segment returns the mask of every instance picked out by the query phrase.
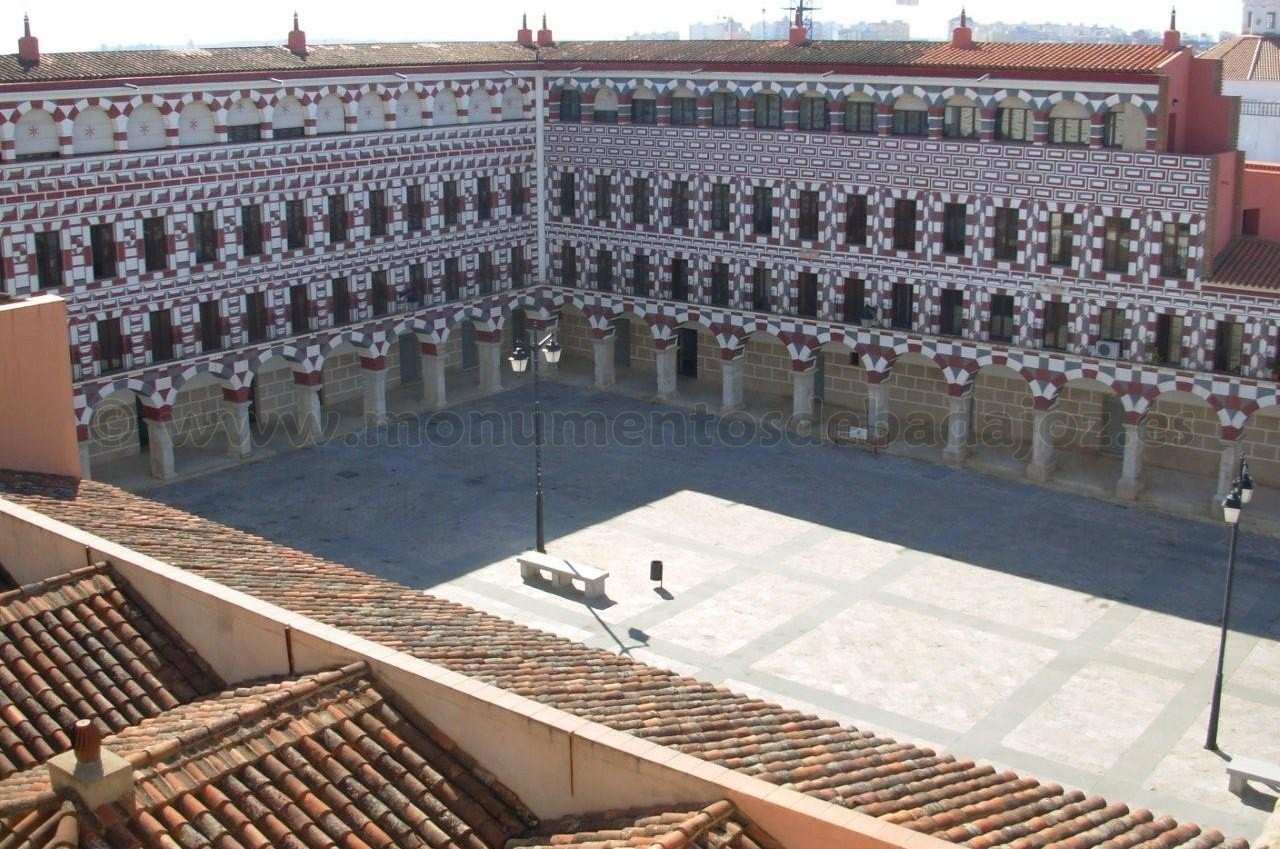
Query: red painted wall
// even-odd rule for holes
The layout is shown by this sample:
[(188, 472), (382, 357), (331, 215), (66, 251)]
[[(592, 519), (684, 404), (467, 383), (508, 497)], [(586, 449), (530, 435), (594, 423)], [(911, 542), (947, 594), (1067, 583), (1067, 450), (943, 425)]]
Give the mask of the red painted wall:
[(1206, 248), (1209, 268), (1213, 267), (1213, 261), (1227, 246), (1239, 231), (1240, 212), (1236, 204), (1240, 194), (1238, 190), (1242, 179), (1243, 153), (1236, 150), (1216, 156), (1212, 172), (1214, 181), (1213, 196), (1209, 219), (1209, 229)]
[(1184, 153), (1211, 154), (1235, 149), (1237, 145), (1239, 97), (1221, 95), (1221, 62), (1214, 60), (1193, 59), (1190, 64), (1185, 115), (1192, 120), (1182, 121), (1184, 136)]
[(1280, 242), (1280, 165), (1257, 163), (1249, 163), (1245, 166), (1243, 183), (1242, 210), (1258, 209), (1260, 226), (1258, 234), (1261, 238)]

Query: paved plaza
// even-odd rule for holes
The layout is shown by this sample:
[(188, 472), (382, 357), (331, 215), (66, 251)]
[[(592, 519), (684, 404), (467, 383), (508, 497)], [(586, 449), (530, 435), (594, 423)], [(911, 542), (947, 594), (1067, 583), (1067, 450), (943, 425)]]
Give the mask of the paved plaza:
[[(270, 454), (226, 470), (150, 489), (154, 498), (433, 594), (794, 707), (1020, 771), (1253, 839), (1276, 799), (1253, 789), (1242, 800), (1228, 793), (1223, 757), (1202, 750), (1227, 549), (1227, 528), (852, 448), (811, 445), (628, 398), (555, 384), (546, 390), (546, 409), (575, 414), (546, 451), (548, 551), (609, 570), (608, 599), (597, 603), (522, 582), (513, 555), (533, 544), (533, 452), (527, 440), (529, 391), (518, 389), (448, 410), (444, 416), (299, 451)], [(1226, 754), (1280, 760), (1280, 545), (1242, 533), (1220, 744)], [(647, 579), (653, 558), (667, 565), (661, 590)]]

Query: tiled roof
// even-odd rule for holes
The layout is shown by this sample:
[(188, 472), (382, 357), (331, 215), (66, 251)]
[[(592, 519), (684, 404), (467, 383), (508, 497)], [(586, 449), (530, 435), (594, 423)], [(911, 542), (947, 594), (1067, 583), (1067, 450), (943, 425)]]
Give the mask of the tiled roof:
[(1280, 81), (1280, 36), (1236, 35), (1202, 53), (1202, 58), (1222, 60), (1224, 81), (1254, 81), (1275, 82)]
[(1071, 849), (1149, 844), (1164, 849), (1246, 848), (1244, 840), (1225, 841), (1222, 834), (1062, 788), (787, 709), (557, 637), (403, 587), (96, 482), (0, 472), (0, 491), (16, 502), (83, 529), (299, 613), (577, 715), (778, 784), (975, 849), (1025, 837), (1033, 845), (1070, 840)]
[(0, 593), (0, 777), (40, 763), (71, 746), (65, 730), (77, 719), (96, 718), (107, 731), (117, 731), (223, 686), (218, 676), (107, 567), (102, 565), (83, 568), (59, 577)]
[(0, 849), (77, 849), (80, 845), (79, 813), (74, 802), (51, 797), (47, 803), (8, 817), (0, 815)]
[(0, 55), (0, 82), (20, 82), (266, 72), (312, 71), (369, 68), (395, 68), (481, 64), (511, 66), (535, 60), (535, 51), (510, 42), (401, 43), (334, 45), (314, 44), (304, 60), (282, 46), (234, 47), (44, 53), (38, 66), (27, 67), (19, 62), (16, 54)]
[[(474, 763), (412, 710), (384, 695), (371, 681), (363, 662), (337, 670), (312, 674), (293, 680), (243, 687), (172, 709), (104, 739), (103, 746), (126, 758), (135, 769), (134, 805), (114, 804), (81, 815), (82, 828), (114, 848), (231, 845), (257, 849), (280, 846), (302, 849), (339, 846), (378, 849), (449, 846), (458, 849), (500, 849), (512, 835), (525, 834), (537, 820), (508, 789)], [(0, 797), (30, 798), (38, 813), (17, 813), (10, 818), (11, 825), (36, 822), (48, 789), (47, 771), (38, 768), (0, 782)], [(17, 846), (44, 846), (32, 841)]]
[(815, 41), (796, 47), (784, 41), (733, 40), (706, 40), (698, 41), (647, 41), (571, 42), (558, 44), (554, 50), (541, 52), (543, 60), (558, 62), (660, 63), (685, 62), (712, 64), (765, 64), (882, 67), (906, 67), (924, 69), (968, 69), (1153, 73), (1172, 55), (1160, 45), (1029, 43), (977, 42), (971, 50), (954, 47), (951, 42), (905, 41)]
[(929, 69), (1064, 71), (1127, 73), (1154, 73), (1172, 54), (1159, 45), (1014, 43), (978, 43), (971, 49), (955, 48), (950, 42), (816, 41), (796, 47), (785, 41), (590, 41), (566, 42), (537, 50), (509, 42), (315, 44), (304, 60), (281, 46), (167, 49), (42, 54), (40, 64), (27, 68), (12, 54), (0, 56), (0, 83), (218, 74), (385, 68), (404, 68), (479, 64), (510, 67), (530, 63), (696, 63), (704, 65), (808, 65), (852, 67), (901, 67)]
[(1280, 289), (1280, 242), (1251, 237), (1237, 237), (1224, 252), (1209, 280), (1209, 284), (1216, 284), (1276, 291)]
[(506, 849), (551, 849), (563, 846), (590, 847), (594, 849), (623, 849), (627, 847), (659, 847), (663, 849), (774, 849), (775, 845), (770, 837), (744, 818), (728, 800), (722, 800), (700, 809), (680, 812), (665, 810), (638, 811), (567, 817), (538, 825), (532, 835), (508, 841)]

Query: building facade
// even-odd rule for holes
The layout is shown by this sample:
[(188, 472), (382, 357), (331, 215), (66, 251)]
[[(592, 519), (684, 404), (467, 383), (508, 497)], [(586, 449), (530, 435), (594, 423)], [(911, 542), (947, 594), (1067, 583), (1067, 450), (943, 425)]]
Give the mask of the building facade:
[(1052, 479), (1063, 450), (1105, 454), (1118, 469), (1110, 494), (1139, 498), (1152, 467), (1205, 478), (1204, 502), (1225, 489), (1242, 444), (1257, 460), (1258, 477), (1280, 483), (1280, 431), (1276, 392), (1277, 281), (1257, 272), (1256, 245), (1240, 246), (1243, 159), (1236, 147), (1237, 101), (1220, 93), (1221, 63), (1195, 57), (1171, 30), (1162, 45), (976, 44), (965, 26), (947, 43), (810, 42), (802, 26), (783, 42), (556, 42), (545, 25), (505, 43), (314, 46), (295, 25), (287, 47), (43, 55), (29, 35), (0, 65), (0, 183), (7, 193), (0, 233), (5, 288), (14, 296), (49, 290), (68, 298), (82, 454), (90, 465), (147, 448), (157, 476), (174, 473), (174, 438), (219, 429), (234, 455), (252, 451), (252, 428), (287, 415), (303, 434), (319, 429), (323, 407), (358, 398), (371, 416), (385, 417), (387, 385), (421, 380), (426, 403), (438, 406), (461, 371), (484, 391), (500, 388), (500, 361), (513, 329), (559, 326), (570, 359), (594, 360), (599, 383), (612, 384), (619, 359), (670, 398), (685, 377), (719, 382), (724, 409), (779, 397), (800, 417), (840, 410), (873, 442), (895, 438), (894, 422), (920, 417), (923, 440), (954, 465), (970, 462), (990, 421), (1006, 422), (1033, 480)]
[(1242, 33), (1207, 50), (1204, 57), (1221, 60), (1224, 71), (1223, 93), (1239, 97), (1241, 101), (1239, 145), (1250, 161), (1280, 163), (1280, 19), (1280, 3), (1275, 0), (1245, 0)]

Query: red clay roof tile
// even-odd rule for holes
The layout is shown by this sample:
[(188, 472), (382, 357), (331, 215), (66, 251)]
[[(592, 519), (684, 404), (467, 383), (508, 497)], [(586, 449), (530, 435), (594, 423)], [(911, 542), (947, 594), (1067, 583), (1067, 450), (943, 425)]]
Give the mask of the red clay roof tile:
[(222, 686), (221, 680), (108, 566), (97, 565), (0, 593), (0, 762), (0, 777), (33, 766), (71, 747), (65, 730), (77, 719), (96, 719), (107, 731), (116, 731)]
[(1223, 79), (1229, 81), (1258, 81), (1275, 82), (1280, 81), (1280, 36), (1237, 35), (1213, 47), (1201, 54), (1202, 58), (1222, 60)]
[(1273, 291), (1280, 290), (1280, 243), (1252, 237), (1237, 237), (1222, 254), (1215, 269), (1206, 283), (1210, 285), (1223, 285)]
[(818, 41), (796, 46), (784, 41), (705, 41), (567, 41), (536, 50), (510, 42), (315, 44), (303, 59), (281, 46), (264, 46), (46, 53), (35, 67), (22, 64), (16, 54), (0, 55), (0, 82), (51, 82), (75, 80), (381, 68), (402, 70), (418, 67), (481, 65), (513, 67), (535, 63), (695, 63), (703, 65), (786, 65), (836, 67), (896, 67), (926, 69), (1070, 71), (1153, 74), (1172, 54), (1160, 45), (1016, 43), (976, 43), (972, 49), (959, 49), (948, 42)]
[[(381, 847), (455, 846), (459, 849), (498, 849), (512, 836), (525, 833), (538, 821), (516, 797), (408, 706), (380, 691), (362, 663), (290, 680), (244, 686), (179, 706), (104, 738), (103, 746), (126, 758), (135, 769), (135, 805), (112, 804), (80, 816), (111, 847), (157, 847), (218, 845), (287, 846), (308, 849), (338, 845)], [(48, 771), (39, 768), (0, 781), (0, 798), (28, 797), (37, 813), (48, 818)], [(10, 824), (26, 822), (33, 813), (10, 814)]]

